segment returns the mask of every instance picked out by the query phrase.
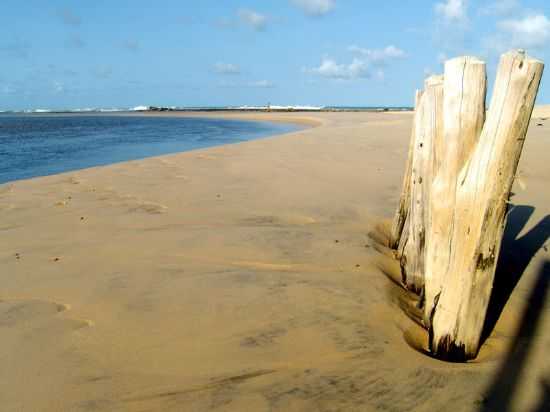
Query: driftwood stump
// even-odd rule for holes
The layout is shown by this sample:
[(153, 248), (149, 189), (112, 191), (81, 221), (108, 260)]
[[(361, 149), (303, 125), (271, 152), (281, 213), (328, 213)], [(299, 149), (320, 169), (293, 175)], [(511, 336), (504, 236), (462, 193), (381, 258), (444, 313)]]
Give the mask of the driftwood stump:
[(430, 349), (436, 357), (454, 361), (463, 361), (477, 357), (481, 335), (495, 275), (495, 268), (502, 238), (509, 195), (516, 171), (543, 70), (543, 62), (527, 57), (522, 51), (513, 51), (503, 55), (500, 62), (489, 112), (479, 140), (458, 176), (449, 263), (444, 278), (444, 285), (433, 309), (432, 321), (429, 329)]
[(424, 286), (424, 274), (426, 225), (429, 214), (429, 201), (434, 165), (434, 148), (438, 145), (443, 133), (443, 76), (430, 76), (425, 83), (425, 90), (420, 98), (414, 124), (414, 145), (411, 165), (409, 210), (408, 215), (408, 226), (403, 229), (408, 231), (406, 242), (401, 258), (401, 265), (403, 272), (403, 280), (407, 289), (419, 293)]
[(435, 148), (435, 176), (431, 189), (429, 215), (427, 226), (425, 266), (424, 321), (426, 327), (430, 325), (436, 298), (440, 295), (444, 275), (448, 268), (452, 244), (451, 236), (454, 224), (455, 194), (458, 174), (466, 162), (479, 138), (485, 118), (486, 78), (485, 63), (473, 57), (459, 57), (446, 62), (444, 74), (444, 101), (443, 105), (444, 121), (444, 130), (440, 148)]
[(418, 304), (421, 309), (421, 321), (428, 330), (430, 351), (441, 360), (464, 361), (477, 357), (496, 270), (508, 206), (508, 201), (543, 71), (544, 63), (526, 56), (523, 51), (511, 51), (501, 57), (489, 112), (486, 119), (485, 102), (487, 87), (485, 63), (473, 57), (460, 57), (446, 62), (444, 76), (433, 76), (426, 80), (424, 92), (418, 92), (408, 161), (399, 204), (392, 226), (389, 243), (401, 265), (404, 287), (421, 295)]
[(398, 249), (404, 229), (406, 225), (408, 215), (409, 213), (411, 188), (411, 179), (412, 161), (415, 143), (415, 125), (418, 112), (419, 102), (423, 92), (417, 89), (415, 97), (415, 108), (412, 131), (409, 146), (408, 153), (400, 198), (397, 210), (393, 219), (390, 234), (389, 247), (393, 249)]

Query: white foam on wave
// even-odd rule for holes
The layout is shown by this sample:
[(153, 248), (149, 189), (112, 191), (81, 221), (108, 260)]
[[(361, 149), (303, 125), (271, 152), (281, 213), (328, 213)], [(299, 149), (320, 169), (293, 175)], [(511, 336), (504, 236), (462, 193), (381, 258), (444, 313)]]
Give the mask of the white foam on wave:
[(75, 109), (69, 110), (69, 112), (79, 113), (86, 112), (93, 112), (98, 110), (95, 108), (79, 108)]
[(100, 112), (118, 112), (127, 111), (127, 109), (115, 108), (101, 108), (97, 110)]
[(299, 105), (295, 106), (270, 106), (271, 109), (276, 110), (307, 110), (314, 111), (321, 110), (324, 108), (320, 106), (311, 106), (303, 105), (305, 106)]
[(139, 105), (141, 106), (137, 106), (129, 110), (134, 111), (147, 111), (151, 108), (149, 106)]

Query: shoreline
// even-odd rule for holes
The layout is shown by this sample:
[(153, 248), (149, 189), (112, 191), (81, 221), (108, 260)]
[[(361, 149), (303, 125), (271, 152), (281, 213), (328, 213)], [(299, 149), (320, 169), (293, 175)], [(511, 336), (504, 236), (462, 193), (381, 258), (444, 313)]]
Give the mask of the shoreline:
[(204, 118), (232, 120), (259, 121), (279, 123), (285, 123), (312, 127), (316, 127), (325, 124), (324, 120), (311, 115), (313, 112), (279, 113), (235, 111), (227, 112), (222, 111), (216, 112), (190, 111), (188, 112), (152, 112), (126, 113), (121, 115), (152, 117), (166, 117), (189, 118)]
[[(280, 123), (305, 127), (305, 129), (288, 132), (280, 134), (274, 134), (252, 139), (257, 140), (270, 139), (294, 134), (312, 128), (330, 125), (333, 121), (319, 113), (313, 115), (305, 116), (305, 112), (286, 113), (266, 112), (232, 111), (223, 112), (190, 112), (120, 112), (98, 113), (41, 113), (23, 114), (26, 115), (39, 117), (90, 116), (95, 116), (116, 117), (118, 116), (131, 117), (203, 118), (207, 119), (234, 120), (255, 122)], [(31, 177), (0, 183), (0, 187), (27, 180), (44, 178), (98, 168), (107, 167), (128, 162), (132, 162), (190, 152), (205, 150), (212, 148), (246, 143), (249, 141), (245, 141), (175, 152), (151, 156), (135, 159), (125, 160), (118, 162), (76, 169), (63, 172)], [(383, 115), (400, 114), (404, 116), (408, 115), (412, 116), (413, 112), (369, 112), (371, 115), (376, 114)], [(357, 112), (346, 112), (349, 113), (359, 113)]]
[[(0, 184), (0, 283), (0, 353), (6, 353), (0, 375), (6, 410), (80, 410), (92, 406), (100, 410), (330, 410), (440, 410), (453, 401), (458, 411), (477, 411), (512, 343), (540, 264), (550, 257), (541, 240), (550, 211), (547, 184), (550, 168), (544, 154), (548, 152), (550, 122), (531, 123), (512, 200), (523, 214), (515, 222), (522, 234), (509, 252), (520, 261), (530, 259), (477, 363), (452, 365), (425, 356), (408, 345), (423, 333), (399, 310), (399, 292), (384, 275), (385, 265), (367, 236), (368, 231), (392, 216), (398, 200), (408, 147), (412, 115), (393, 113), (312, 113), (304, 120), (318, 125), (292, 133), (232, 144), (188, 151)], [(541, 327), (532, 338), (529, 355), (516, 395), (517, 410), (531, 410), (538, 400), (541, 375), (550, 366), (546, 350), (550, 330)], [(273, 117), (246, 113), (248, 119), (272, 121)], [(275, 115), (282, 121), (297, 120), (301, 114)], [(541, 325), (550, 321), (550, 311), (545, 310)]]
[(165, 112), (159, 111), (117, 111), (115, 112), (55, 112), (33, 113), (10, 113), (6, 112), (2, 115), (12, 116), (47, 117), (92, 117), (96, 116), (103, 117), (114, 117), (118, 116), (127, 117), (175, 117), (226, 119), (273, 122), (293, 123), (299, 125), (308, 125), (313, 126), (322, 124), (322, 120), (303, 115), (307, 113), (316, 113), (314, 112), (294, 112), (290, 113), (286, 112), (234, 111), (169, 111)]
[(71, 116), (92, 117), (96, 116), (105, 117), (132, 117), (177, 118), (204, 119), (253, 122), (292, 125), (298, 129), (289, 131), (272, 133), (268, 134), (248, 140), (239, 141), (192, 149), (176, 151), (168, 153), (151, 155), (134, 159), (128, 159), (110, 163), (91, 166), (55, 173), (13, 180), (5, 182), (0, 182), (0, 186), (7, 185), (23, 180), (39, 178), (73, 172), (100, 167), (104, 167), (121, 163), (135, 161), (181, 153), (221, 146), (242, 143), (252, 140), (263, 139), (290, 134), (309, 128), (318, 126), (323, 124), (322, 120), (300, 116), (267, 116), (257, 116), (246, 113), (236, 113), (235, 115), (219, 116), (214, 116), (198, 112), (154, 114), (154, 112), (148, 113), (137, 113), (130, 112), (124, 113), (91, 114), (89, 113), (82, 114), (78, 113), (68, 114), (59, 113), (37, 114), (28, 114), (33, 117), (60, 117)]

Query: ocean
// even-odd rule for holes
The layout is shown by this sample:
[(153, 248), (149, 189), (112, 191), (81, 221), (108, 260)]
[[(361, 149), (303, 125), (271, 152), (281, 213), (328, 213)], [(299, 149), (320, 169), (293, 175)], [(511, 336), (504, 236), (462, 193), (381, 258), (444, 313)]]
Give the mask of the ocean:
[(90, 167), (178, 152), (245, 141), (298, 130), (300, 126), (276, 123), (196, 118), (120, 116), (98, 115), (72, 115), (0, 114), (0, 184), (16, 180), (48, 175)]

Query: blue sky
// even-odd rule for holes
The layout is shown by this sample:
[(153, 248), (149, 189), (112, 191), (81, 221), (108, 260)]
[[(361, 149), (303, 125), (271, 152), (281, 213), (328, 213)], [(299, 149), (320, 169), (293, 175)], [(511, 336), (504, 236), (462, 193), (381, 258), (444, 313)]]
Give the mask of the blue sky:
[[(3, 0), (0, 18), (0, 109), (112, 107), (131, 107), (139, 105), (196, 106), (277, 104), (286, 105), (412, 105), (414, 93), (428, 74), (441, 72), (443, 59), (465, 54), (475, 55), (487, 60), (489, 77), (492, 81), (499, 54), (510, 48), (524, 48), (533, 56), (550, 62), (550, 2), (546, 0), (398, 0), (373, 1), (363, 0), (218, 0), (153, 2), (149, 0), (39, 1)], [(550, 81), (543, 79), (538, 103), (550, 103)]]

